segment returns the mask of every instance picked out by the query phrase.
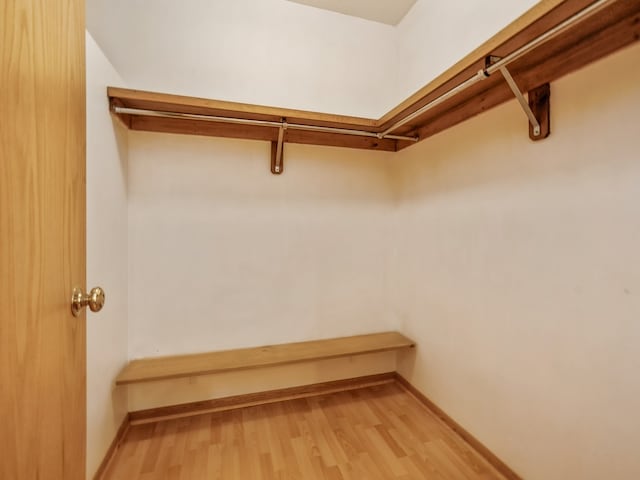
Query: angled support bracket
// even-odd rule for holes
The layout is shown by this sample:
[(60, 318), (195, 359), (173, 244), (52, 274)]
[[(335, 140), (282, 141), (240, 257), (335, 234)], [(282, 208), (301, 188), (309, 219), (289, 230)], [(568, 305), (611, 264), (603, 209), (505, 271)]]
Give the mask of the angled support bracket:
[(276, 175), (280, 175), (283, 171), (284, 167), (284, 133), (287, 128), (287, 124), (284, 118), (280, 127), (279, 126), (278, 138), (277, 142), (271, 141), (271, 172)]
[(545, 84), (529, 92), (529, 100), (525, 99), (522, 93), (508, 70), (505, 66), (501, 66), (499, 69), (529, 120), (530, 125), (529, 132), (530, 138), (535, 141), (543, 139), (549, 136), (550, 132), (550, 105), (549, 107), (550, 94), (549, 83)]

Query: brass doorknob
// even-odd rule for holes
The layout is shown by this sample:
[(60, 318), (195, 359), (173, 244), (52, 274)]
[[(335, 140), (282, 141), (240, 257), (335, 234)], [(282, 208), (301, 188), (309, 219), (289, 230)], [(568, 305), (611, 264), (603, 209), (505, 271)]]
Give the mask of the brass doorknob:
[(83, 293), (82, 289), (78, 288), (74, 288), (72, 296), (72, 312), (74, 316), (78, 316), (83, 308), (88, 305), (92, 312), (97, 312), (101, 310), (105, 302), (105, 295), (104, 290), (100, 287), (95, 287), (87, 294)]

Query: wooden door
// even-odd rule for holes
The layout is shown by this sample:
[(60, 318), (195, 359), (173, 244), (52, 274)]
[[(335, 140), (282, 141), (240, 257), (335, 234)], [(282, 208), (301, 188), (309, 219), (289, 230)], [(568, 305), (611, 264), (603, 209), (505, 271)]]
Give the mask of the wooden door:
[(85, 287), (85, 109), (84, 0), (0, 0), (0, 419), (0, 478), (8, 480), (36, 479), (75, 480), (85, 478), (85, 367), (85, 313), (76, 319), (70, 312), (70, 300), (73, 286)]

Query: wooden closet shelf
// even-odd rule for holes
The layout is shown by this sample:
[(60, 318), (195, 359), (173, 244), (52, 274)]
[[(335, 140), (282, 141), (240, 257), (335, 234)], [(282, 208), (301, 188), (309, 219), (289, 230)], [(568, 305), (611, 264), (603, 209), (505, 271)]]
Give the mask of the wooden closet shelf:
[[(121, 113), (116, 114), (128, 128), (135, 130), (239, 138), (278, 142), (279, 123), (364, 131), (366, 135), (359, 136), (342, 132), (312, 131), (291, 128), (284, 131), (283, 142), (325, 145), (387, 151), (398, 151), (416, 142), (405, 139), (376, 137), (400, 120), (413, 113), (485, 69), (488, 56), (505, 57), (531, 42), (576, 14), (599, 3), (592, 0), (543, 0), (515, 21), (413, 95), (379, 119), (371, 119), (237, 103), (109, 87), (108, 92), (112, 112), (116, 107), (271, 122), (275, 125), (254, 125), (232, 124), (210, 119), (170, 118)], [(531, 91), (635, 42), (640, 38), (640, 2), (636, 0), (611, 0), (589, 16), (513, 61), (508, 68), (522, 92)], [(390, 132), (394, 136), (413, 137), (422, 140), (513, 98), (513, 94), (499, 71), (482, 80)]]
[(130, 361), (116, 378), (116, 384), (120, 385), (201, 375), (297, 363), (308, 361), (343, 357), (410, 348), (415, 346), (414, 342), (397, 332), (385, 332), (380, 333), (284, 344), (186, 355), (147, 358)]

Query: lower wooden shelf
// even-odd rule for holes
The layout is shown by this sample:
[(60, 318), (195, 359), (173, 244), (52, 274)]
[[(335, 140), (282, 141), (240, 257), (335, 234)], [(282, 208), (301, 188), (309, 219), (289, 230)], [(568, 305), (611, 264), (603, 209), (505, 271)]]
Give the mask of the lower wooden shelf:
[(398, 332), (379, 333), (302, 342), (184, 355), (147, 358), (135, 360), (126, 365), (116, 379), (116, 384), (120, 385), (202, 375), (296, 363), (411, 348), (415, 346), (414, 342)]

